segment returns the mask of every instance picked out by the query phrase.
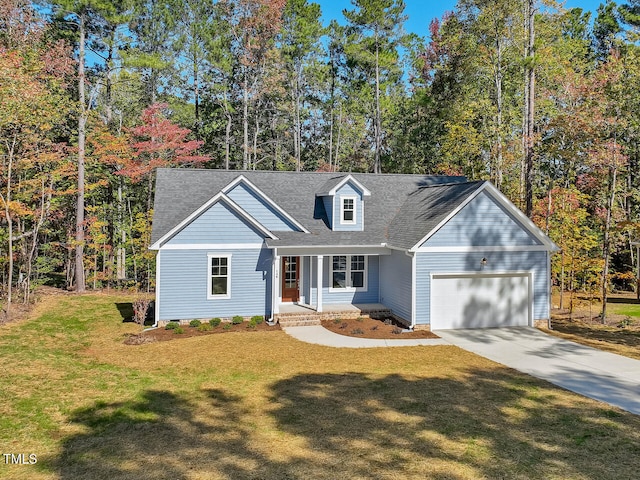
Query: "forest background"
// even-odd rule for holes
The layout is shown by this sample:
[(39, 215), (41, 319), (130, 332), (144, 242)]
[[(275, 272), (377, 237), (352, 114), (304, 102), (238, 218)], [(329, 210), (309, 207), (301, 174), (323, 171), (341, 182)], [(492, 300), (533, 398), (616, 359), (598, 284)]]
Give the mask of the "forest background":
[(44, 1), (0, 0), (0, 302), (8, 318), (12, 301), (29, 302), (32, 290), (41, 283), (81, 291), (87, 288), (120, 287), (151, 291), (154, 286), (154, 252), (149, 251), (155, 167), (448, 174), (490, 180), (563, 248), (552, 260), (554, 284), (563, 290), (595, 292), (604, 297), (610, 288), (635, 289), (633, 241), (638, 237), (640, 162), (640, 0), (601, 3), (595, 14), (548, 0), (459, 0), (452, 12), (430, 22), (428, 39), (404, 32), (405, 8), (403, 0), (353, 0), (340, 22), (322, 23), (320, 5), (304, 0), (68, 0)]

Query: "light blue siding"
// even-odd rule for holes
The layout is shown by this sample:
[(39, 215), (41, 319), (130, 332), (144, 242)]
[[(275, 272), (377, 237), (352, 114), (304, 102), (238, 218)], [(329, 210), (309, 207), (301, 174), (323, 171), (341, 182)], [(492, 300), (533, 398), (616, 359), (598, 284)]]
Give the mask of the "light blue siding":
[(262, 243), (264, 236), (222, 201), (216, 203), (189, 224), (166, 243), (169, 245), (192, 244), (231, 243)]
[[(271, 231), (299, 231), (287, 218), (275, 209), (243, 183), (239, 183), (226, 195), (233, 200), (257, 221)], [(281, 208), (286, 208), (286, 206), (281, 206)]]
[(403, 252), (393, 250), (390, 256), (380, 256), (380, 302), (392, 310), (392, 312), (405, 320), (410, 321), (412, 308), (411, 296), (412, 272), (412, 259)]
[[(351, 182), (348, 182), (335, 192), (337, 193), (333, 198), (333, 213), (332, 218), (334, 219), (333, 228), (334, 231), (363, 231), (363, 202), (361, 193), (352, 186)], [(341, 211), (342, 197), (346, 196), (355, 196), (355, 224), (341, 224)]]
[(331, 283), (330, 279), (331, 271), (331, 256), (324, 256), (323, 261), (323, 304), (341, 304), (364, 303), (379, 303), (379, 256), (368, 256), (368, 262), (367, 291), (330, 291), (329, 286)]
[(477, 197), (464, 207), (448, 222), (422, 245), (431, 247), (438, 246), (502, 246), (507, 245), (511, 246), (536, 245), (540, 243), (535, 237), (531, 236), (517, 220), (497, 203), (485, 192), (481, 192)]
[[(442, 273), (473, 272), (481, 273), (500, 272), (533, 272), (533, 319), (549, 319), (549, 275), (547, 271), (547, 251), (526, 251), (506, 252), (497, 252), (440, 253), (417, 253), (416, 290), (416, 324), (430, 324), (430, 274)], [(484, 258), (488, 259), (486, 265), (482, 270), (480, 261)]]
[[(159, 320), (172, 320), (202, 318), (263, 315), (271, 316), (271, 251), (265, 248), (261, 249), (219, 250), (204, 249), (200, 250), (161, 250), (158, 264), (160, 280), (157, 295), (159, 302)], [(208, 277), (208, 254), (231, 254), (230, 266), (231, 278), (231, 295), (229, 299), (207, 299)]]

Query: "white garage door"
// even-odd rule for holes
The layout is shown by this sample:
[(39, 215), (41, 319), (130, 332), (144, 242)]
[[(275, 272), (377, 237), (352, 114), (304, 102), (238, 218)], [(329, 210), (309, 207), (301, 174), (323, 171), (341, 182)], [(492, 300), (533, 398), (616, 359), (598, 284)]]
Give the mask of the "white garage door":
[(530, 325), (529, 317), (531, 304), (529, 283), (530, 279), (529, 274), (477, 274), (457, 275), (433, 275), (431, 286), (431, 329), (481, 328)]

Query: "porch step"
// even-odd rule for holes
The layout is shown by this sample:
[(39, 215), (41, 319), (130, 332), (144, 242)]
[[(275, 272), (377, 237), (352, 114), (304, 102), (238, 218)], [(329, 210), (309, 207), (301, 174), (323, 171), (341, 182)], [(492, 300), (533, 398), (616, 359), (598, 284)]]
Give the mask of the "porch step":
[(299, 316), (286, 316), (284, 317), (276, 316), (276, 320), (280, 325), (282, 327), (305, 326), (321, 325), (321, 319), (316, 316), (308, 316), (303, 315)]
[(331, 320), (339, 318), (348, 319), (362, 317), (381, 317), (392, 317), (391, 311), (387, 309), (375, 309), (371, 311), (346, 311), (302, 313), (281, 313), (275, 315), (275, 320), (279, 323), (281, 327), (298, 326), (302, 326), (321, 325), (322, 320)]

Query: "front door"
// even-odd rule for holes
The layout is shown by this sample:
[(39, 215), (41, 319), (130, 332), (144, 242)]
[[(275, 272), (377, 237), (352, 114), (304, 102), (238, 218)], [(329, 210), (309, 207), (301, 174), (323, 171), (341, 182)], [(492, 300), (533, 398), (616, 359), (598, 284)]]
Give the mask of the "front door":
[(294, 256), (282, 256), (282, 302), (297, 302), (299, 299), (299, 286), (300, 264), (300, 257)]

